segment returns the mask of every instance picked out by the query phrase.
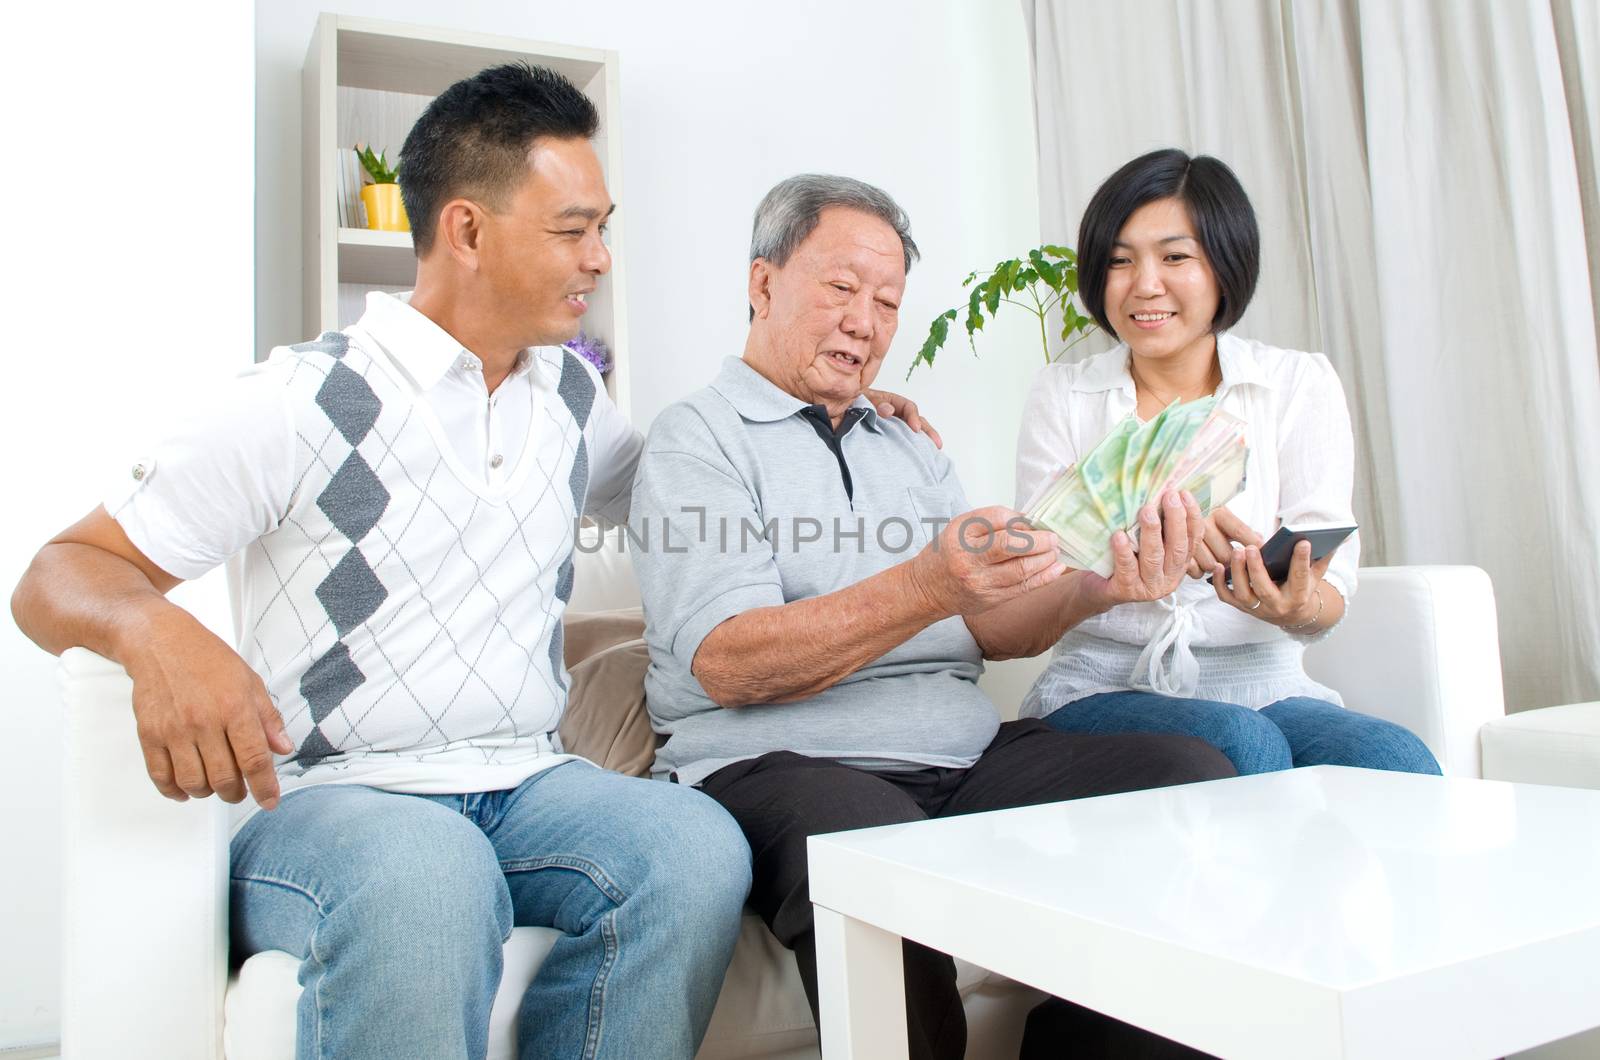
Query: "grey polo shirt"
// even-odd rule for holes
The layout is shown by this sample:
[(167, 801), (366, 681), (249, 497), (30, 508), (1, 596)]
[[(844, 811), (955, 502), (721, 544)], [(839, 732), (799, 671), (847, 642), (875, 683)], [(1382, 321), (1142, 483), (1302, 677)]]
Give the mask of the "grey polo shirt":
[(896, 419), (883, 419), (860, 397), (830, 440), (807, 413), (807, 403), (777, 388), (739, 358), (728, 358), (713, 384), (663, 411), (652, 426), (636, 477), (630, 527), (651, 659), (645, 686), (653, 727), (668, 738), (658, 752), (653, 771), (693, 784), (727, 764), (777, 750), (838, 759), (867, 768), (968, 767), (998, 731), (999, 715), (975, 683), (982, 670), (980, 650), (959, 616), (936, 623), (827, 690), (802, 701), (722, 709), (709, 699), (690, 670), (697, 650), (712, 628), (749, 609), (817, 597), (849, 586), (912, 557), (968, 506), (950, 461), (925, 438)]

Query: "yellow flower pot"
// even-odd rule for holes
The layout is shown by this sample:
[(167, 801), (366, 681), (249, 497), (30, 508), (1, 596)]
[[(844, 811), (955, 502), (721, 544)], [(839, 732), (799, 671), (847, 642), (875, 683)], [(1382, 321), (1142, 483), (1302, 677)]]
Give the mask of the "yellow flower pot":
[(360, 194), (366, 210), (368, 229), (409, 232), (410, 226), (403, 204), (399, 185), (394, 183), (363, 185)]

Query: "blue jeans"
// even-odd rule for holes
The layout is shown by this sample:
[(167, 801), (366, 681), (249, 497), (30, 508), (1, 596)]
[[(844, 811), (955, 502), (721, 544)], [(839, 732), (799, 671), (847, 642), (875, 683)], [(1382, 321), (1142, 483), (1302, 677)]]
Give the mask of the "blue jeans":
[(402, 795), (357, 785), (324, 785), (290, 792), (275, 811), (257, 813), (237, 834), (231, 846), (231, 924), (236, 954), (279, 949), (301, 958), (296, 1055), (301, 1058), (483, 1058), (490, 1014), (502, 973), (502, 945), (514, 925), (553, 926), (563, 931), (522, 999), (518, 1023), (519, 1054), (524, 1058), (693, 1057), (708, 1024), (735, 943), (750, 879), (750, 851), (736, 823), (714, 800), (688, 787), (621, 776), (578, 761), (541, 771), (515, 789), (467, 795)]
[(1063, 706), (1046, 717), (1046, 722), (1059, 731), (1081, 733), (1165, 732), (1196, 736), (1226, 754), (1241, 775), (1314, 765), (1338, 765), (1440, 775), (1439, 764), (1423, 742), (1404, 727), (1313, 698), (1297, 697), (1277, 701), (1258, 711), (1232, 703), (1170, 696), (1132, 690), (1094, 695)]

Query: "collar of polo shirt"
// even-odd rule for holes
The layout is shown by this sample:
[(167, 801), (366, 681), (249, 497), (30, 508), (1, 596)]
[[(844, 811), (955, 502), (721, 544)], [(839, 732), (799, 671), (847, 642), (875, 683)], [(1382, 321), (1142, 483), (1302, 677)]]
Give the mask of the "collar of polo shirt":
[[(724, 397), (745, 420), (755, 422), (772, 422), (790, 417), (816, 406), (781, 389), (739, 357), (726, 357), (721, 371), (711, 385), (720, 394)], [(862, 410), (858, 418), (871, 430), (879, 432), (878, 415), (870, 400), (859, 394), (850, 405), (851, 410)]]
[[(360, 327), (381, 344), (387, 354), (421, 391), (428, 390), (454, 368), (466, 371), (482, 371), (482, 361), (430, 318), (410, 306), (411, 291), (398, 294), (374, 291), (367, 294), (367, 313), (361, 318)], [(533, 361), (532, 352), (525, 349), (518, 354), (509, 377), (515, 377), (527, 369)]]

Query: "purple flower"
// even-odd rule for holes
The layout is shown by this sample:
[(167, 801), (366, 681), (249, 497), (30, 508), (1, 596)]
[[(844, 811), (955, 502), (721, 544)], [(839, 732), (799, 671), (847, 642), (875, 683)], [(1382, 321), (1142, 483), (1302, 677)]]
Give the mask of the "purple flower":
[(580, 331), (578, 336), (564, 344), (565, 348), (569, 349), (590, 363), (603, 375), (609, 372), (611, 368), (610, 352), (603, 341)]

